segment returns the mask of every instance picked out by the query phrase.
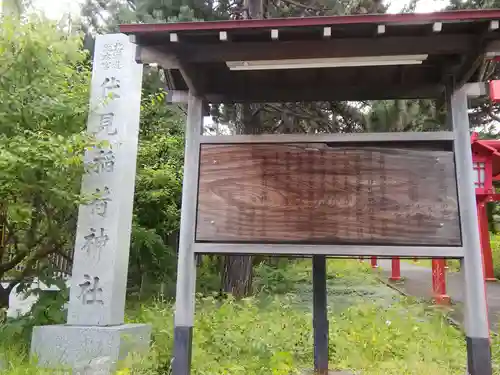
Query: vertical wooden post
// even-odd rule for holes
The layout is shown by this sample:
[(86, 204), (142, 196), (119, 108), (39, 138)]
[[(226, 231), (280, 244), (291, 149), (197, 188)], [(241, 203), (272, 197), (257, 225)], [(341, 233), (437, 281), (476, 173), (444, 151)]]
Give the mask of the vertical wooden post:
[(477, 200), (477, 210), (479, 226), (479, 231), (484, 270), (485, 281), (496, 281), (495, 277), (494, 272), (491, 247), (488, 226), (488, 219), (487, 214), (486, 203), (482, 200)]
[(467, 356), (467, 374), (472, 375), (492, 375), (490, 336), (485, 291), (483, 265), (481, 257), (476, 205), (472, 160), (472, 155), (470, 143), (470, 128), (468, 108), (468, 90), (474, 88), (471, 83), (452, 93), (447, 91), (447, 102), (449, 114), (455, 137), (454, 146), (460, 214), (460, 218), (463, 246), (465, 254), (463, 259), (464, 289), (465, 300), (464, 305), (464, 325), (466, 334)]
[(313, 320), (314, 342), (314, 368), (315, 374), (322, 375), (328, 375), (328, 332), (329, 326), (327, 314), (326, 272), (326, 257), (322, 255), (313, 255)]
[(432, 281), (434, 300), (436, 304), (446, 305), (450, 303), (450, 297), (446, 293), (446, 289), (445, 260), (440, 258), (438, 259), (432, 259)]
[(372, 256), (371, 259), (371, 267), (373, 268), (377, 268), (378, 266), (377, 262), (377, 258), (376, 256)]
[(401, 279), (400, 270), (400, 258), (398, 257), (393, 257), (392, 260), (392, 269), (391, 276), (389, 279), (392, 281), (397, 281)]
[(191, 375), (192, 343), (195, 307), (196, 273), (196, 259), (193, 248), (195, 240), (195, 230), (197, 199), (197, 192), (199, 173), (199, 160), (200, 136), (203, 131), (203, 99), (194, 96), (190, 92), (188, 100), (188, 108), (185, 138), (184, 169), (179, 240), (179, 248), (177, 270), (176, 295), (174, 321), (174, 337), (172, 375)]

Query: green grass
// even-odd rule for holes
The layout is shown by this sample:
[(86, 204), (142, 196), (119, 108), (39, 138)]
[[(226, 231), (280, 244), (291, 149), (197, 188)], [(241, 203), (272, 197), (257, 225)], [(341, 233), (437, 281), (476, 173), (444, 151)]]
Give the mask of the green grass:
[(496, 278), (500, 279), (500, 235), (490, 234), (490, 241), (492, 252), (493, 264), (494, 270), (494, 274)]
[[(462, 333), (447, 324), (443, 314), (434, 308), (395, 295), (393, 291), (378, 285), (369, 267), (354, 261), (329, 261), (329, 306), (330, 336), (329, 352), (332, 369), (349, 369), (364, 375), (417, 375), (464, 375), (466, 358), (465, 341)], [(310, 307), (310, 286), (311, 274), (309, 261), (300, 261), (280, 270), (262, 266), (257, 270), (256, 285), (262, 290), (257, 296), (237, 302), (232, 299), (222, 301), (212, 297), (198, 296), (193, 347), (193, 375), (280, 375), (297, 374), (313, 365), (312, 315)], [(170, 364), (173, 335), (172, 305), (168, 302), (156, 300), (141, 304), (135, 303), (128, 307), (128, 320), (132, 322), (150, 322), (153, 326), (153, 343), (149, 356), (140, 358), (129, 358), (125, 364), (129, 374), (166, 374)], [(27, 366), (26, 347), (7, 339), (2, 344), (9, 368), (2, 374), (43, 374), (40, 370)], [(500, 345), (495, 341), (493, 348), (494, 358), (500, 358)], [(284, 279), (288, 280), (288, 287), (280, 287)], [(500, 375), (498, 368), (494, 374)]]

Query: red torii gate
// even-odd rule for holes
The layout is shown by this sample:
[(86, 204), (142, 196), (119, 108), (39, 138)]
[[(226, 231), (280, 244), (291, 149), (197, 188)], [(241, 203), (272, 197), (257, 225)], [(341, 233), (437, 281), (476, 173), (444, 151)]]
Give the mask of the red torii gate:
[[(486, 206), (487, 202), (500, 201), (500, 194), (496, 193), (492, 182), (500, 179), (500, 140), (480, 140), (478, 133), (474, 132), (471, 136), (471, 147), (475, 180), (474, 178), (480, 239), (485, 281), (496, 281), (494, 272), (488, 224), (488, 218)], [(435, 302), (439, 304), (448, 304), (450, 299), (446, 292), (446, 261), (443, 259), (432, 259), (432, 283)], [(399, 267), (395, 270), (398, 271)]]
[[(474, 132), (471, 136), (471, 145), (475, 178), (476, 204), (478, 216), (480, 238), (484, 269), (485, 281), (497, 281), (494, 274), (492, 255), (488, 224), (488, 219), (486, 206), (487, 202), (500, 201), (500, 194), (496, 193), (493, 185), (493, 181), (500, 181), (500, 140), (480, 140), (478, 133)], [(446, 260), (440, 259), (432, 259), (432, 281), (434, 297), (436, 303), (449, 303), (449, 297), (446, 293), (446, 280), (445, 276)], [(392, 270), (390, 280), (396, 281), (401, 279), (400, 268), (400, 259), (397, 257), (393, 257), (391, 266)], [(371, 264), (373, 268), (377, 268), (377, 257), (371, 257)]]
[(500, 201), (500, 194), (497, 194), (493, 186), (493, 181), (500, 181), (500, 140), (480, 140), (477, 133), (473, 133), (471, 137), (471, 144), (473, 159), (473, 167), (476, 172), (475, 186), (480, 236), (485, 278), (486, 281), (496, 281), (494, 274), (492, 255), (488, 226), (488, 220), (486, 206), (486, 202)]

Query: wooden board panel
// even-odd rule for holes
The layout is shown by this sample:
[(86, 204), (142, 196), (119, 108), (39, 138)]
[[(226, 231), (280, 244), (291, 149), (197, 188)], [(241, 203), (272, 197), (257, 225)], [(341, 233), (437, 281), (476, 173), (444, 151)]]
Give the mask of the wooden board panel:
[(452, 152), (431, 149), (413, 148), (406, 143), (395, 146), (365, 145), (361, 147), (332, 146), (324, 143), (307, 144), (205, 144), (201, 145), (196, 242), (231, 242), (361, 244), (461, 246), (454, 161)]

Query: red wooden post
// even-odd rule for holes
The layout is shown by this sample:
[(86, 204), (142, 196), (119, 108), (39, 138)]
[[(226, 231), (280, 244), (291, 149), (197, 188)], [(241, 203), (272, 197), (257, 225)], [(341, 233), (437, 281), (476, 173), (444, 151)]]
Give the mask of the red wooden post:
[(432, 283), (434, 298), (436, 304), (446, 305), (450, 303), (450, 297), (446, 293), (446, 286), (445, 263), (445, 259), (432, 259)]
[(401, 279), (400, 270), (400, 261), (399, 257), (393, 257), (392, 260), (392, 269), (391, 276), (389, 279), (392, 281), (397, 281)]
[(372, 256), (371, 259), (371, 266), (372, 268), (376, 268), (378, 267), (377, 262), (377, 258), (376, 256)]
[(493, 263), (492, 256), (488, 226), (488, 222), (486, 205), (483, 200), (478, 200), (477, 205), (479, 228), (480, 239), (483, 262), (484, 269), (485, 281), (496, 281), (494, 273)]

